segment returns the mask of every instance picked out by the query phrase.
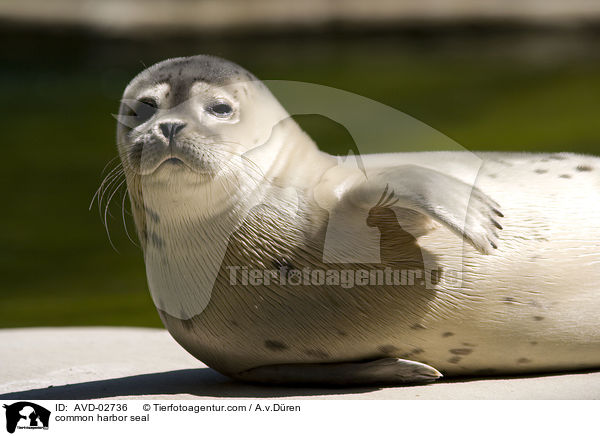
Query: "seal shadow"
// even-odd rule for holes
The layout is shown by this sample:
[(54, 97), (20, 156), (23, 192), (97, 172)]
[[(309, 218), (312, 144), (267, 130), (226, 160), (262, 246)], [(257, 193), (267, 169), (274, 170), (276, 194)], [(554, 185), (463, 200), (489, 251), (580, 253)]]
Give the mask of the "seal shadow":
[[(119, 397), (153, 395), (169, 395), (186, 394), (200, 397), (225, 398), (276, 398), (321, 396), (368, 393), (388, 388), (409, 388), (413, 384), (393, 385), (377, 385), (342, 387), (327, 387), (315, 385), (302, 386), (280, 385), (262, 385), (236, 381), (220, 374), (209, 368), (196, 368), (153, 373), (57, 386), (0, 394), (0, 400), (86, 400)], [(534, 373), (514, 375), (503, 375), (484, 377), (479, 376), (467, 377), (448, 377), (430, 384), (419, 385), (435, 389), (436, 385), (444, 384), (448, 385), (487, 380), (506, 380), (540, 378), (569, 374), (590, 374), (589, 368), (575, 371), (561, 371), (546, 373)]]
[(278, 386), (251, 384), (237, 381), (225, 376), (210, 368), (196, 368), (145, 374), (57, 386), (0, 394), (0, 399), (18, 399), (25, 400), (29, 399), (46, 400), (85, 400), (125, 396), (166, 395), (187, 394), (202, 397), (227, 398), (273, 398), (297, 396), (331, 395), (365, 393), (380, 389), (378, 386), (365, 386), (345, 388), (309, 386)]

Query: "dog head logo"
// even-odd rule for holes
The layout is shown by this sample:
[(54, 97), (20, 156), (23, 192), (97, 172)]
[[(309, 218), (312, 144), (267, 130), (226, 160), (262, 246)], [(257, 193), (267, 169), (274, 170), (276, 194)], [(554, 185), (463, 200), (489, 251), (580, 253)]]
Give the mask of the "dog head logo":
[(43, 407), (31, 402), (26, 402), (18, 402), (11, 405), (2, 405), (6, 410), (6, 428), (9, 433), (14, 433), (17, 428), (22, 429), (47, 429), (49, 425), (49, 421), (51, 412)]

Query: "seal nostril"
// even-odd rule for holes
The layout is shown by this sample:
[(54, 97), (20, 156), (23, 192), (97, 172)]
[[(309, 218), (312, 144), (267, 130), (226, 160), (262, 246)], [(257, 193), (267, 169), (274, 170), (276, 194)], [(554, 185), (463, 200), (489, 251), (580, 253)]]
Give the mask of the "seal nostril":
[(186, 125), (186, 123), (180, 122), (165, 122), (158, 125), (164, 137), (170, 140), (171, 138), (183, 129)]

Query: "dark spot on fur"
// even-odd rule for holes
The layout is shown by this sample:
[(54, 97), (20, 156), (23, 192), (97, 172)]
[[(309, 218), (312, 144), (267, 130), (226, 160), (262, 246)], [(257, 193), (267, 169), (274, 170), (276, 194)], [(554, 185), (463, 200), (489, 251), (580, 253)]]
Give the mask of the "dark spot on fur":
[(532, 318), (536, 321), (540, 321), (544, 320), (544, 317), (540, 316), (535, 316)]
[(470, 343), (466, 342), (464, 342), (460, 344), (467, 347), (474, 347), (477, 345), (475, 344)]
[(549, 159), (556, 160), (565, 160), (568, 158), (560, 155), (553, 155), (549, 157)]
[(239, 323), (238, 325), (237, 321), (233, 320), (232, 322), (231, 320), (231, 325), (236, 326), (234, 327), (239, 327)]
[(147, 207), (144, 208), (146, 214), (152, 222), (159, 223), (160, 221), (160, 217), (157, 212)]
[(454, 349), (450, 349), (449, 352), (455, 355), (465, 356), (471, 354), (473, 350), (468, 348), (458, 348)]
[(266, 340), (264, 343), (266, 348), (267, 348), (273, 351), (283, 351), (288, 349), (288, 346), (283, 343), (279, 341), (273, 340)]
[(449, 359), (448, 360), (449, 364), (450, 363), (456, 364), (459, 363), (462, 358), (458, 356), (454, 356)]
[(378, 350), (383, 353), (386, 354), (392, 354), (398, 351), (399, 349), (396, 347), (392, 345), (383, 345), (379, 347), (378, 346)]
[(444, 338), (454, 336), (454, 333), (452, 332), (445, 332), (442, 334), (442, 338), (443, 336)]
[(506, 304), (512, 304), (518, 302), (512, 297), (505, 297), (502, 301)]
[(590, 166), (586, 165), (578, 165), (576, 168), (577, 171), (582, 172), (588, 172), (593, 170), (594, 169)]
[(506, 166), (512, 167), (513, 165), (512, 163), (502, 160), (498, 160), (498, 163), (502, 164)]
[(568, 174), (562, 174), (558, 177), (561, 178), (570, 179), (572, 176)]
[(424, 350), (420, 348), (416, 348), (412, 350), (411, 349), (411, 354), (414, 355), (420, 354), (424, 352)]
[(328, 353), (322, 350), (314, 349), (308, 349), (310, 350), (305, 350), (305, 354), (311, 357), (322, 359), (329, 357)]
[(425, 329), (427, 328), (422, 325), (423, 324), (417, 323), (418, 324), (413, 324), (410, 328), (414, 330)]
[(344, 337), (348, 335), (348, 333), (344, 331), (337, 331), (337, 334), (340, 336)]
[(538, 169), (534, 170), (535, 173), (540, 174), (544, 174), (548, 172), (547, 170), (543, 169)]
[(488, 177), (494, 179), (496, 179), (497, 178), (497, 174), (489, 174)]
[(519, 358), (517, 361), (518, 364), (523, 364), (530, 363), (531, 361), (530, 359), (524, 358)]
[(530, 341), (530, 344), (533, 346), (537, 345), (539, 343), (536, 341)]
[(154, 246), (159, 249), (162, 249), (164, 246), (164, 241), (160, 236), (153, 232), (151, 232), (149, 236), (150, 236), (150, 241), (152, 244)]

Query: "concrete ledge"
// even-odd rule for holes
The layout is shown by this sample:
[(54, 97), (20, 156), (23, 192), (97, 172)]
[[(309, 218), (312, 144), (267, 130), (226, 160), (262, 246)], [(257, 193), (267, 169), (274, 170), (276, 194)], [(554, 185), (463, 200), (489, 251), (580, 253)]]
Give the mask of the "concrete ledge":
[(0, 341), (3, 347), (0, 375), (0, 399), (96, 399), (101, 398), (156, 399), (273, 398), (315, 399), (331, 398), (336, 399), (600, 399), (600, 372), (577, 373), (509, 378), (458, 380), (447, 380), (430, 385), (386, 388), (368, 387), (341, 389), (290, 387), (265, 387), (236, 382), (210, 369), (185, 352), (163, 329), (95, 327), (71, 328), (0, 329)]

